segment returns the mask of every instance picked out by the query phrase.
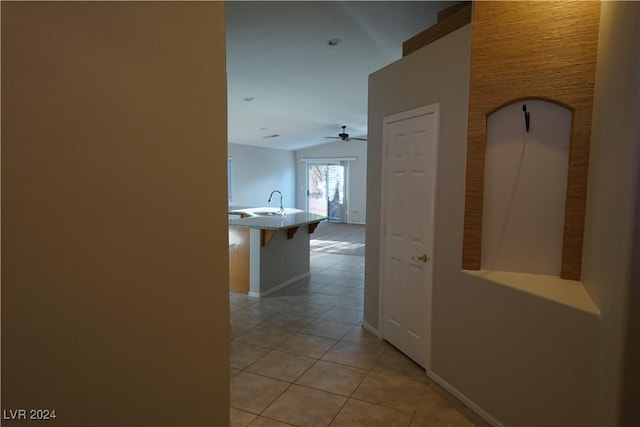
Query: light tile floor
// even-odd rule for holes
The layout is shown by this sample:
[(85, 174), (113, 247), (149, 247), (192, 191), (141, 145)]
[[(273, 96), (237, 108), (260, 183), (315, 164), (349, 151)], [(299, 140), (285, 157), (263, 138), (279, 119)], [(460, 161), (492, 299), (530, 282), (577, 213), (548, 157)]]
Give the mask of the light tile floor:
[(364, 257), (311, 252), (311, 277), (263, 298), (254, 298), (235, 293), (230, 294), (232, 331), (231, 336), (231, 426), (290, 426), (311, 427), (337, 426), (396, 427), (443, 426), (453, 427), (488, 426), (485, 422), (445, 391), (429, 380), (421, 368), (393, 347), (362, 328), (364, 278)]

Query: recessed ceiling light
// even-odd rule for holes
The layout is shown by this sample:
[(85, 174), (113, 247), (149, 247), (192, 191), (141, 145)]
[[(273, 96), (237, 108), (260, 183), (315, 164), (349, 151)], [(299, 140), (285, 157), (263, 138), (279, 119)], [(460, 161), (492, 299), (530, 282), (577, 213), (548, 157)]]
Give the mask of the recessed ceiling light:
[(336, 46), (342, 42), (342, 40), (338, 38), (333, 38), (335, 39), (331, 39), (326, 42), (329, 46)]
[(250, 102), (254, 100), (256, 98), (252, 97), (247, 97), (243, 98), (243, 101), (248, 102)]

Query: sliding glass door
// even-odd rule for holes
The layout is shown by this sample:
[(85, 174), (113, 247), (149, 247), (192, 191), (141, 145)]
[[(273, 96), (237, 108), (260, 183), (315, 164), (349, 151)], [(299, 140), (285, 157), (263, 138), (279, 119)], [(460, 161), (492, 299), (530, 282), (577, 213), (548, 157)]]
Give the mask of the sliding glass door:
[(342, 161), (334, 164), (326, 163), (307, 163), (307, 211), (328, 217), (330, 221), (337, 222), (346, 222), (347, 205), (346, 194), (346, 173), (348, 162)]

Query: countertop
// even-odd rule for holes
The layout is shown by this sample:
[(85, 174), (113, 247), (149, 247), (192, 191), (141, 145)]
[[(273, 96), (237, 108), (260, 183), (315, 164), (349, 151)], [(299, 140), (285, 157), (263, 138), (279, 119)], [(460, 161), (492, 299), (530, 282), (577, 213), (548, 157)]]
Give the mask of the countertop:
[[(283, 217), (279, 215), (261, 216), (253, 216), (242, 218), (231, 218), (227, 221), (230, 226), (275, 230), (286, 229), (320, 222), (327, 219), (327, 217), (315, 214), (305, 211), (291, 209), (287, 209), (287, 214)], [(231, 214), (235, 213), (242, 214), (244, 209), (235, 207), (233, 210), (230, 206), (229, 213)]]

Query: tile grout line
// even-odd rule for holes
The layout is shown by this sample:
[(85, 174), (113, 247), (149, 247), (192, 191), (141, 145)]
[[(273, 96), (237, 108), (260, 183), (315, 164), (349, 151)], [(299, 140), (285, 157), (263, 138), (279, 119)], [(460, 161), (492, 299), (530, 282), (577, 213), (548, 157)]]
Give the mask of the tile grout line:
[[(293, 331), (283, 328), (275, 328), (291, 332), (291, 336), (284, 340), (283, 342), (298, 334), (304, 334), (334, 340), (335, 342), (321, 354), (317, 357), (309, 358), (314, 360), (313, 364), (308, 367), (291, 382), (287, 381), (288, 386), (272, 400), (265, 406), (265, 408), (256, 416), (261, 417), (266, 410), (295, 384), (301, 387), (306, 387), (310, 389), (316, 389), (295, 383), (304, 375), (321, 361), (323, 357), (339, 344), (344, 342), (350, 344), (359, 345), (359, 343), (353, 343), (349, 341), (344, 341), (345, 337), (359, 326), (361, 327), (361, 319), (355, 324), (348, 322), (341, 322), (340, 320), (324, 319), (321, 317), (333, 309), (359, 311), (336, 306), (343, 301), (338, 301), (326, 306), (326, 310), (316, 316), (306, 316), (301, 314), (284, 312), (286, 314), (298, 315), (302, 317), (307, 317), (312, 320), (308, 324), (297, 330)], [(338, 337), (332, 338), (301, 331), (306, 327), (321, 320), (329, 321), (351, 325), (350, 329)], [(249, 343), (243, 343), (266, 351), (266, 353), (259, 357), (254, 361), (239, 371), (261, 376), (268, 378), (273, 378), (268, 376), (249, 372), (248, 369), (260, 360), (273, 351), (281, 344), (268, 348)], [(271, 318), (281, 313), (275, 311), (274, 315), (256, 322), (251, 319), (248, 321), (252, 326), (242, 332), (230, 341), (234, 341), (242, 335), (260, 326), (265, 327), (264, 324)], [(331, 420), (333, 422), (362, 382), (366, 376), (366, 373), (348, 397), (343, 395), (322, 390), (321, 391), (340, 396), (345, 398), (344, 402)], [(331, 284), (326, 284), (320, 289), (312, 292), (308, 295), (324, 295), (337, 296), (340, 300), (346, 297), (343, 295), (337, 295), (320, 291)], [(254, 301), (246, 305), (238, 305), (238, 311), (246, 310), (260, 302)], [(371, 368), (384, 353), (384, 350), (368, 370), (367, 368), (367, 373), (371, 371)], [(294, 353), (286, 352), (296, 356), (302, 356)], [(276, 377), (272, 379), (282, 381)], [(334, 283), (339, 281), (339, 277)], [(315, 304), (310, 301), (309, 304)], [(350, 365), (342, 365), (351, 367)], [(252, 423), (258, 418), (255, 418)], [(273, 419), (269, 417), (264, 418)], [(236, 341), (242, 343), (242, 341)]]
[[(270, 402), (267, 405), (257, 416), (263, 417), (262, 414), (268, 410), (270, 406), (274, 403), (283, 395), (294, 385), (296, 385), (300, 387), (304, 387), (336, 395), (341, 397), (345, 397), (347, 398), (331, 421), (327, 426), (330, 425), (340, 412), (344, 406), (348, 401), (350, 397), (348, 397), (335, 393), (330, 392), (323, 390), (316, 389), (312, 387), (296, 384), (296, 381), (299, 379), (314, 366), (320, 361), (322, 357), (332, 349), (339, 343), (341, 342), (341, 338), (328, 349), (318, 358), (316, 358), (315, 362), (310, 366), (302, 373), (291, 382), (289, 384), (285, 389)], [(275, 350), (275, 347), (262, 356), (242, 370), (243, 373), (244, 371), (267, 355), (271, 351)], [(273, 379), (280, 381), (284, 381), (278, 378), (268, 377), (268, 376), (246, 371), (249, 373)], [(283, 421), (270, 417), (264, 416), (266, 418), (281, 422)], [(353, 328), (342, 337), (347, 335), (350, 331), (354, 329), (356, 325), (355, 324)], [(293, 353), (289, 353), (297, 356), (301, 356)]]
[[(260, 417), (276, 401), (294, 385), (308, 389), (315, 390), (345, 398), (344, 402), (332, 418), (330, 422), (334, 422), (350, 400), (362, 402), (389, 409), (400, 410), (382, 403), (378, 404), (359, 399), (353, 397), (368, 376), (374, 372), (385, 375), (398, 375), (423, 384), (422, 392), (419, 397), (417, 405), (411, 412), (403, 410), (400, 411), (410, 415), (409, 425), (415, 421), (422, 401), (432, 381), (427, 377), (426, 382), (409, 374), (397, 372), (393, 369), (389, 373), (385, 370), (379, 371), (374, 371), (377, 365), (386, 354), (392, 355), (391, 348), (383, 347), (382, 351), (368, 368), (364, 369), (359, 366), (355, 366), (340, 362), (332, 361), (323, 359), (327, 354), (336, 348), (339, 344), (343, 343), (365, 347), (369, 347), (374, 345), (367, 342), (359, 341), (354, 342), (344, 339), (350, 334), (363, 324), (361, 320), (354, 324), (350, 322), (344, 322), (339, 320), (323, 319), (322, 317), (332, 310), (336, 309), (354, 311), (364, 311), (350, 308), (338, 307), (344, 298), (350, 298), (349, 296), (339, 295), (329, 293), (332, 289), (326, 290), (326, 286), (339, 286), (343, 288), (349, 288), (349, 286), (342, 286), (338, 284), (341, 282), (340, 277), (330, 275), (326, 275), (333, 282), (330, 284), (321, 283), (317, 288), (311, 289), (301, 290), (302, 294), (294, 290), (292, 294), (283, 294), (279, 298), (285, 299), (290, 298), (290, 304), (296, 304), (300, 303), (324, 306), (328, 307), (324, 312), (311, 316), (295, 312), (283, 311), (272, 311), (272, 309), (256, 307), (261, 300), (249, 300), (247, 304), (235, 304), (237, 311), (256, 309), (274, 313), (274, 315), (261, 320), (257, 323), (250, 319), (249, 323), (253, 326), (239, 333), (239, 335), (231, 340), (240, 343), (249, 345), (257, 348), (265, 352), (254, 361), (242, 369), (232, 368), (240, 372), (244, 372), (263, 377), (287, 383), (286, 388), (267, 404), (265, 408), (255, 416)], [(333, 392), (316, 388), (311, 386), (295, 383), (317, 365), (321, 361), (351, 368), (363, 369), (365, 372), (348, 396), (343, 394)], [(313, 363), (291, 381), (282, 380), (265, 375), (247, 371), (251, 366), (275, 350), (281, 351), (293, 355), (313, 359)], [(315, 337), (328, 339), (336, 341), (317, 357), (304, 356), (290, 351), (277, 349), (277, 347), (298, 334), (307, 335)], [(268, 348), (253, 344), (235, 340), (240, 336), (260, 326), (278, 329), (289, 332), (291, 335), (282, 342), (273, 347)], [(328, 321), (346, 324), (351, 326), (347, 332), (338, 337), (328, 337), (320, 335), (316, 335), (310, 331), (302, 332), (307, 326), (320, 321)], [(292, 330), (285, 327), (280, 327), (266, 326), (265, 324), (270, 319), (281, 314), (286, 314), (303, 317), (310, 319), (310, 323), (297, 330)], [(327, 304), (314, 302), (310, 299), (305, 301), (305, 297), (310, 297), (314, 295), (321, 297), (336, 297), (331, 304)], [(317, 274), (330, 268), (330, 266), (319, 270)], [(356, 280), (349, 278), (345, 278), (345, 281)], [(357, 267), (357, 271), (362, 271), (362, 267)], [(277, 420), (270, 417), (264, 417), (272, 420)], [(257, 422), (255, 418), (251, 423)], [(236, 409), (244, 411), (243, 409), (235, 408)], [(295, 297), (299, 297), (298, 301)]]

